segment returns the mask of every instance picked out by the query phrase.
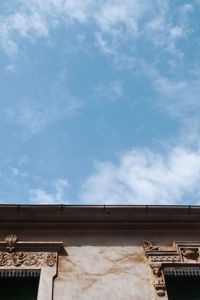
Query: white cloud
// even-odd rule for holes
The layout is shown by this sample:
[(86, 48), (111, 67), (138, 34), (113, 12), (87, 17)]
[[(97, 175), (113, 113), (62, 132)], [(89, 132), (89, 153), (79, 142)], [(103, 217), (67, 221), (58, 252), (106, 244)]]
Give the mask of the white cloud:
[(126, 0), (122, 1), (118, 0), (99, 0), (95, 1), (89, 0), (29, 0), (15, 0), (18, 4), (12, 13), (0, 16), (0, 41), (5, 50), (12, 55), (17, 53), (18, 47), (18, 39), (20, 38), (32, 40), (43, 37), (47, 37), (52, 29), (60, 25), (69, 26), (76, 24), (92, 24), (91, 28), (96, 36), (96, 42), (103, 51), (113, 51), (112, 48), (120, 45), (123, 40), (134, 40), (136, 38), (146, 39), (153, 42), (156, 45), (169, 46), (169, 48), (174, 48), (170, 44), (175, 42), (176, 39), (185, 36), (185, 32), (186, 16), (192, 8), (190, 4), (175, 8), (175, 10), (181, 10), (177, 17), (171, 18), (170, 3), (168, 0)]
[(66, 23), (76, 21), (82, 23), (87, 19), (88, 11), (88, 7), (91, 2), (90, 0), (85, 0), (84, 2), (79, 0), (42, 0), (44, 1), (36, 0), (16, 0), (18, 4), (13, 12), (7, 15), (0, 15), (0, 41), (5, 51), (11, 55), (15, 55), (18, 50), (18, 39), (21, 38), (33, 40), (39, 38), (48, 36), (51, 29), (55, 27), (61, 23)]
[(85, 182), (82, 188), (82, 192), (80, 196), (82, 202), (86, 203), (125, 204), (172, 204), (183, 203), (186, 198), (187, 204), (192, 198), (194, 202), (199, 203), (198, 198), (200, 194), (200, 151), (194, 151), (181, 147), (175, 147), (165, 155), (145, 150), (132, 150), (122, 155), (119, 159), (118, 163), (106, 162), (100, 162), (96, 163), (94, 172)]
[(181, 38), (185, 38), (189, 32), (188, 14), (192, 9), (191, 5), (176, 6), (172, 7), (170, 1), (166, 0), (149, 1), (141, 0), (127, 0), (123, 1), (106, 1), (105, 4), (100, 7), (95, 15), (95, 20), (100, 31), (100, 39), (98, 34), (97, 37), (97, 43), (104, 54), (108, 54), (112, 53), (112, 50), (116, 56), (116, 49), (121, 47), (124, 41), (129, 48), (136, 47), (138, 41), (145, 41), (150, 43), (150, 46), (154, 45), (155, 46), (176, 55), (180, 54), (176, 47), (176, 41)]
[(67, 194), (70, 186), (67, 180), (61, 179), (59, 179), (52, 183), (54, 191), (53, 192), (47, 191), (43, 188), (39, 188), (31, 189), (30, 192), (29, 202), (36, 204), (59, 204), (63, 203), (67, 204)]
[(131, 0), (126, 0), (122, 1), (104, 1), (103, 5), (99, 7), (99, 11), (96, 15), (96, 20), (98, 25), (103, 32), (107, 32), (116, 35), (120, 33), (124, 29), (132, 35), (136, 35), (138, 32), (138, 22), (141, 17), (151, 6), (152, 1), (147, 2), (135, 0), (129, 1)]
[(18, 47), (17, 42), (16, 35), (18, 35), (23, 38), (25, 38), (32, 39), (34, 35), (37, 37), (47, 36), (48, 34), (48, 28), (46, 23), (44, 19), (38, 14), (40, 13), (34, 13), (34, 11), (31, 15), (24, 13), (19, 13), (17, 12), (5, 18), (1, 18), (0, 21), (0, 34), (1, 42), (3, 47), (9, 54), (14, 55), (17, 53)]

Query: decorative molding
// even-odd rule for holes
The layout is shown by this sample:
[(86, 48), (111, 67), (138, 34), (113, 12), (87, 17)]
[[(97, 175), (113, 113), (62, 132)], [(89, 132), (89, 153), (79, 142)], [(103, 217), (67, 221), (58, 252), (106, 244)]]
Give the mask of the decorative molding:
[[(0, 251), (0, 267), (11, 267), (9, 266), (20, 267), (24, 266), (26, 267), (33, 266), (38, 267), (45, 266), (52, 267), (57, 264), (57, 259), (58, 253), (63, 243), (57, 242), (46, 242), (48, 243), (42, 242), (18, 242), (18, 238), (15, 234), (11, 234), (6, 236), (4, 242), (0, 242), (0, 249), (4, 251)], [(29, 251), (20, 251), (20, 249), (26, 249)], [(41, 251), (42, 248), (45, 251)]]
[(28, 267), (32, 266), (39, 267), (46, 265), (46, 266), (51, 267), (55, 266), (55, 265), (57, 261), (57, 253), (50, 253), (30, 252), (16, 252), (12, 253), (6, 252), (0, 252), (0, 267), (6, 267), (4, 266), (11, 267), (11, 266), (18, 267), (24, 266)]
[(153, 246), (151, 242), (144, 241), (144, 247), (145, 253), (149, 261), (152, 270), (153, 284), (158, 296), (164, 296), (166, 292), (166, 287), (164, 273), (164, 267), (168, 266), (172, 266), (176, 267), (181, 266), (191, 267), (200, 265), (200, 242), (174, 242), (171, 247), (167, 247)]
[(28, 242), (19, 241), (17, 236), (14, 234), (10, 234), (3, 240), (5, 241), (0, 241), (0, 276), (28, 276), (39, 276), (39, 284), (37, 300), (52, 300), (53, 280), (57, 273), (58, 252), (62, 249), (64, 250), (62, 242), (38, 242), (34, 241)]

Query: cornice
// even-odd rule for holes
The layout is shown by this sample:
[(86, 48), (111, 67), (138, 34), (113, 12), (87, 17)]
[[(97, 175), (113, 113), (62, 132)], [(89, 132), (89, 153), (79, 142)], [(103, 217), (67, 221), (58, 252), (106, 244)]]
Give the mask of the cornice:
[(5, 227), (9, 228), (15, 225), (19, 228), (23, 228), (25, 226), (27, 228), (77, 228), (108, 228), (112, 229), (119, 228), (129, 229), (133, 228), (137, 229), (172, 228), (183, 228), (192, 229), (190, 228), (200, 229), (200, 206), (149, 206), (143, 205), (139, 206), (131, 205), (102, 205), (98, 206), (84, 205), (0, 205), (0, 224), (1, 228)]

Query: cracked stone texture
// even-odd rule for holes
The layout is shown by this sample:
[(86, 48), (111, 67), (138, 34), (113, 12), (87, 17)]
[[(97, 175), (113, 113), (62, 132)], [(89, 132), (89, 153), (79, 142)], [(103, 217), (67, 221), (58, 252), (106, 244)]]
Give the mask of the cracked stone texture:
[(54, 282), (54, 299), (57, 300), (131, 300), (153, 300), (155, 296), (151, 280), (151, 275), (148, 263), (145, 257), (142, 247), (132, 246), (123, 247), (115, 246), (106, 247), (90, 246), (82, 246), (78, 247), (67, 247), (68, 256), (62, 256), (59, 258), (58, 275)]

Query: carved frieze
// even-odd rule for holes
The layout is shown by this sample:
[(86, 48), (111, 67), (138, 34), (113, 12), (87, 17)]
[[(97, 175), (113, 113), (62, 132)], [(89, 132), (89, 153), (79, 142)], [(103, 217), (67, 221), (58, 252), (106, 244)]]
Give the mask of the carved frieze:
[(59, 248), (63, 245), (59, 242), (26, 242), (18, 241), (18, 237), (14, 234), (10, 234), (3, 240), (5, 241), (0, 241), (0, 268), (5, 268), (13, 267), (19, 268), (19, 267), (23, 268), (34, 267), (32, 268), (53, 267), (57, 267), (57, 261)]
[(181, 243), (174, 242), (171, 247), (163, 247), (153, 246), (151, 242), (144, 241), (144, 249), (152, 270), (153, 284), (158, 295), (160, 296), (164, 296), (166, 291), (165, 280), (163, 271), (165, 266), (170, 265), (178, 266), (183, 265), (190, 266), (198, 263), (200, 268), (200, 243), (181, 242)]
[(0, 265), (1, 267), (6, 266), (13, 266), (17, 267), (26, 266), (33, 266), (37, 267), (45, 265), (52, 267), (56, 264), (57, 260), (57, 256), (56, 253), (51, 253), (25, 252), (16, 252), (12, 253), (6, 252), (0, 252)]
[(172, 263), (181, 262), (181, 257), (176, 255), (166, 256), (167, 255), (163, 256), (150, 256), (150, 261), (153, 263), (165, 263), (163, 262), (168, 263)]

